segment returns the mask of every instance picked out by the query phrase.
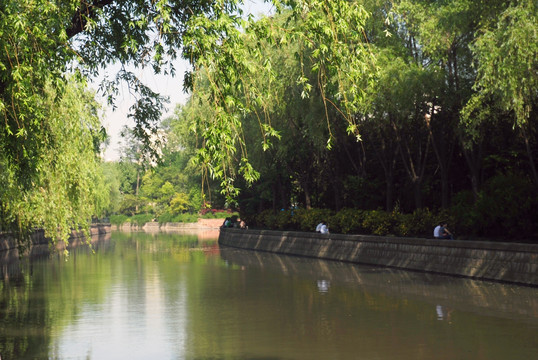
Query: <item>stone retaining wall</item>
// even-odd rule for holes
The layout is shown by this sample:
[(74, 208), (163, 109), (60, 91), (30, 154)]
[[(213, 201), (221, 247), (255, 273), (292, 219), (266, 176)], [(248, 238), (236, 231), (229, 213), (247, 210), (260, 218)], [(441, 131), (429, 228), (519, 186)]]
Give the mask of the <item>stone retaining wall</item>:
[[(17, 248), (17, 242), (13, 235), (9, 233), (0, 233), (0, 252)], [(92, 224), (90, 230), (90, 234), (92, 238), (98, 236), (110, 233), (111, 229), (110, 224)], [(49, 239), (45, 237), (43, 229), (38, 229), (31, 235), (31, 239), (30, 241), (32, 246), (37, 245), (42, 245), (49, 244)], [(84, 234), (81, 232), (73, 231), (69, 239), (69, 244), (79, 243), (84, 241)], [(62, 242), (58, 242), (57, 245), (58, 249), (63, 249), (66, 245)]]
[(224, 221), (224, 219), (205, 219), (199, 218), (196, 223), (165, 223), (161, 224), (157, 222), (149, 222), (144, 224), (144, 226), (140, 227), (138, 225), (129, 223), (125, 223), (120, 226), (114, 225), (115, 230), (128, 232), (130, 231), (161, 232), (170, 232), (186, 230), (206, 230), (211, 229), (216, 230), (220, 228)]
[(221, 229), (218, 242), (223, 245), (247, 249), (318, 258), (430, 272), (538, 286), (538, 245), (530, 244), (498, 243), (456, 240), (443, 240), (333, 234), (323, 235), (316, 233), (255, 230)]

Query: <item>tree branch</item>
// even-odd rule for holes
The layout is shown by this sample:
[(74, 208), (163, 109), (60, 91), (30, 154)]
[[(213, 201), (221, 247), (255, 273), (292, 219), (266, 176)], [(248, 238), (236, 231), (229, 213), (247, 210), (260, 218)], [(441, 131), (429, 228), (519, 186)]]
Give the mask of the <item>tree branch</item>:
[(101, 9), (110, 4), (114, 2), (114, 0), (96, 0), (91, 3), (85, 1), (81, 1), (80, 7), (72, 17), (71, 27), (65, 30), (69, 38), (71, 38), (83, 31), (89, 19), (95, 19), (97, 16), (97, 10)]

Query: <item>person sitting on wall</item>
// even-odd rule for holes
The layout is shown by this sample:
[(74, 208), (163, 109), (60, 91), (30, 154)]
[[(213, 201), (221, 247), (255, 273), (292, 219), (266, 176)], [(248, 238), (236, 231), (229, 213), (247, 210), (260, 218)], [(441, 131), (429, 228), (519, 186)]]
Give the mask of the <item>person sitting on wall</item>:
[(320, 229), (320, 233), (323, 234), (329, 234), (329, 230), (327, 224), (324, 222), (322, 222), (322, 225)]
[(448, 229), (447, 227), (447, 223), (445, 221), (441, 227), (440, 231), (441, 237), (441, 238), (445, 239), (449, 239), (453, 240), (454, 238), (452, 234)]
[(453, 236), (447, 227), (447, 223), (445, 222), (440, 222), (438, 226), (434, 229), (434, 238), (439, 239), (449, 239), (453, 240)]
[(316, 230), (315, 231), (319, 233), (321, 230), (321, 228), (323, 224), (323, 222), (321, 222), (316, 226)]
[(226, 218), (223, 223), (221, 227), (224, 228), (228, 228), (233, 227), (233, 223), (231, 218), (230, 217), (226, 217)]
[(240, 227), (239, 226), (238, 216), (237, 215), (233, 215), (230, 219), (230, 223), (229, 227), (236, 228)]
[(442, 225), (441, 221), (434, 229), (433, 233), (433, 237), (437, 239), (442, 237), (441, 236), (440, 230), (442, 226)]

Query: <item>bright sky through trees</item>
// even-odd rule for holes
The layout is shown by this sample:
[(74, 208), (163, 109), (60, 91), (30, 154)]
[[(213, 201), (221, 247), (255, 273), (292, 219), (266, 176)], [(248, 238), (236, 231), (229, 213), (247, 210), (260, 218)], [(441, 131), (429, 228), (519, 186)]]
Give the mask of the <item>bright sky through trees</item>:
[[(169, 97), (170, 102), (167, 106), (167, 110), (163, 116), (165, 117), (171, 114), (174, 110), (176, 104), (184, 104), (189, 95), (183, 92), (183, 75), (185, 71), (189, 66), (188, 62), (182, 59), (178, 59), (175, 63), (177, 72), (175, 77), (154, 74), (152, 68), (138, 69), (133, 71), (140, 79), (153, 90), (161, 94)], [(134, 121), (127, 117), (130, 108), (135, 100), (124, 83), (115, 104), (117, 108), (113, 111), (111, 107), (105, 107), (105, 111), (103, 123), (110, 138), (110, 142), (104, 154), (104, 160), (109, 161), (118, 160), (121, 139), (120, 132), (124, 125), (130, 126), (134, 126)], [(252, 14), (256, 16), (262, 14), (269, 14), (274, 11), (273, 5), (269, 2), (264, 2), (264, 0), (244, 0), (243, 9), (245, 15)], [(106, 73), (114, 75), (121, 66), (116, 65), (107, 69)], [(91, 85), (96, 89), (99, 83), (97, 81)], [(101, 102), (105, 104), (104, 98)]]

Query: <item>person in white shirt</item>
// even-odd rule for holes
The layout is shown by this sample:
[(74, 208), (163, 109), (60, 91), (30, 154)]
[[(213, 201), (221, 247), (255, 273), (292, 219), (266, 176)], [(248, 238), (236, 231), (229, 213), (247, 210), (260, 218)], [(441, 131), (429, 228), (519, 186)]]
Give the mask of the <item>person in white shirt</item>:
[(316, 232), (320, 232), (321, 230), (321, 228), (323, 224), (323, 222), (320, 222), (316, 227)]
[(441, 225), (443, 224), (439, 223), (434, 229), (433, 234), (434, 238), (441, 238), (440, 229), (441, 231)]
[(329, 232), (329, 231), (328, 227), (325, 222), (323, 222), (321, 227), (320, 232), (322, 234), (328, 234)]
[(434, 238), (439, 239), (449, 239), (453, 240), (454, 238), (451, 232), (448, 230), (446, 222), (441, 222), (434, 230)]

